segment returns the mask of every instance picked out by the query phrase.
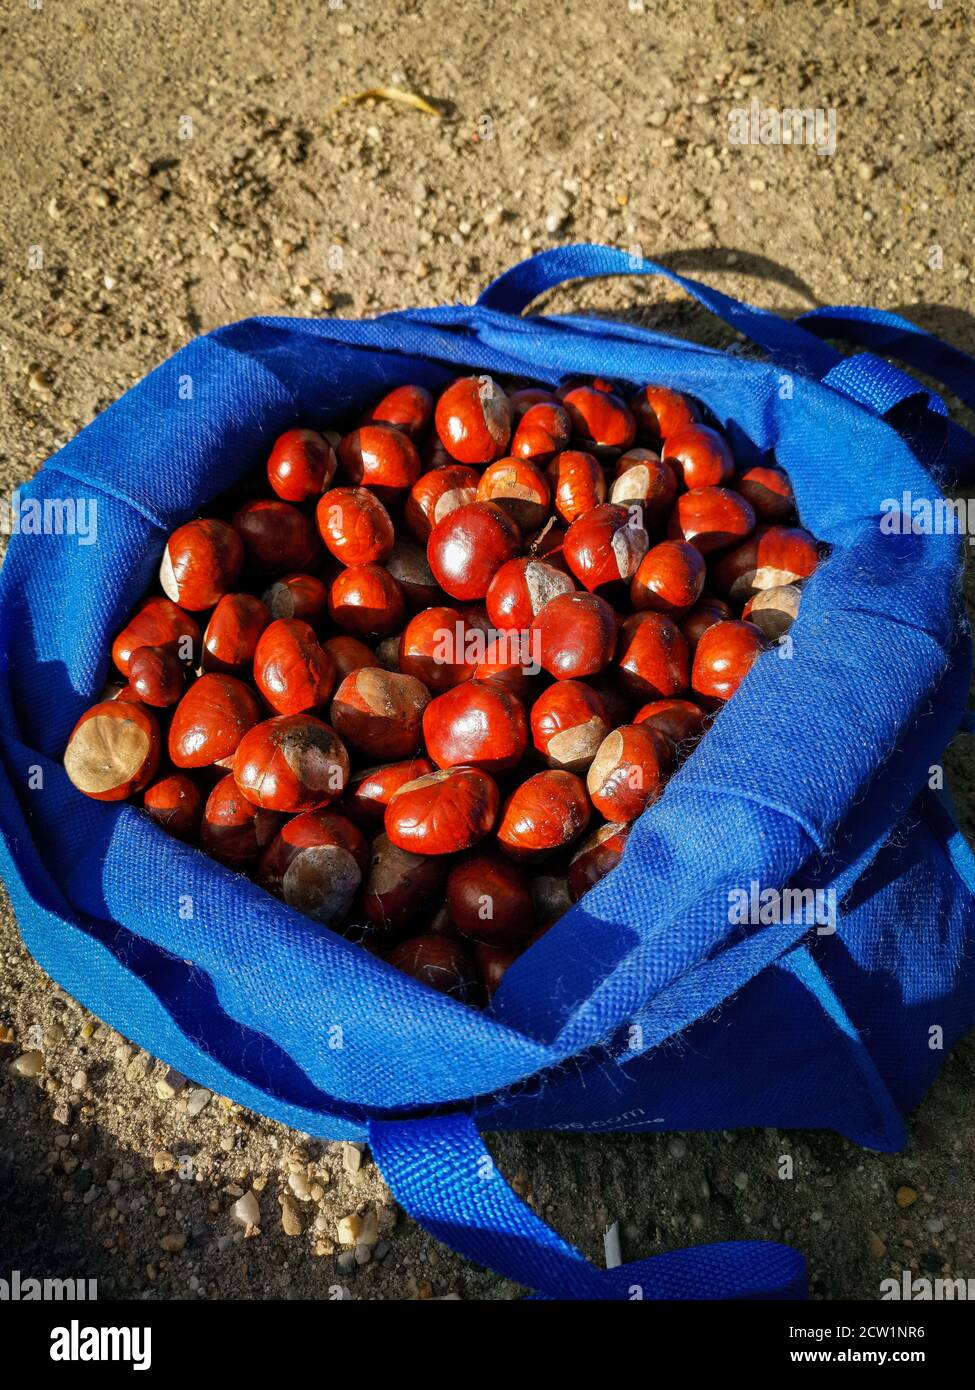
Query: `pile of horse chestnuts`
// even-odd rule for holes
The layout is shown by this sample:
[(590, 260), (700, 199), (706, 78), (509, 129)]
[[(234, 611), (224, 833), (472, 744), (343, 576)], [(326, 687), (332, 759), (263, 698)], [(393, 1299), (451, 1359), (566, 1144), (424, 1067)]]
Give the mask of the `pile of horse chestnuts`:
[(75, 725), (63, 759), (77, 789), (105, 802), (134, 797), (160, 826), (253, 880), (317, 923), (349, 937), (427, 985), (473, 1004), (488, 1001), (511, 962), (621, 859), (632, 822), (653, 802), (763, 651), (788, 633), (820, 547), (798, 523), (789, 479), (773, 460), (738, 468), (727, 440), (691, 398), (671, 388), (572, 379), (553, 389), (474, 375), (451, 381), (437, 398), (420, 385), (396, 386), (342, 434), (294, 427), (275, 440), (261, 474), (170, 535), (159, 566), (159, 588), (142, 600), (111, 646), (120, 680)]

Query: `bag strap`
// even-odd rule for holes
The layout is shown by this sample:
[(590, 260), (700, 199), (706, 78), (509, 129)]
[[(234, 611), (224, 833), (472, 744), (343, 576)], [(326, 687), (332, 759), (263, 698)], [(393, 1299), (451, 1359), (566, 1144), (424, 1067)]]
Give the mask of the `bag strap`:
[(819, 308), (790, 321), (724, 294), (655, 263), (606, 245), (578, 243), (545, 250), (509, 268), (486, 287), (477, 301), (482, 308), (518, 315), (540, 294), (568, 280), (617, 275), (660, 275), (677, 285), (715, 315), (765, 350), (775, 364), (801, 369), (891, 422), (905, 437), (926, 466), (946, 479), (963, 480), (975, 474), (975, 443), (965, 431), (948, 419), (941, 398), (870, 350), (847, 358), (822, 339), (837, 336), (893, 355), (949, 386), (965, 403), (975, 406), (975, 359), (941, 341), (894, 313), (858, 307)]
[(806, 1267), (801, 1254), (789, 1246), (763, 1241), (733, 1242), (686, 1248), (606, 1270), (597, 1268), (521, 1201), (500, 1175), (470, 1116), (455, 1115), (409, 1121), (373, 1121), (368, 1131), (373, 1156), (398, 1202), (426, 1230), (476, 1264), (485, 1265), (548, 1298), (599, 1300), (674, 1299), (793, 1299), (806, 1297)]

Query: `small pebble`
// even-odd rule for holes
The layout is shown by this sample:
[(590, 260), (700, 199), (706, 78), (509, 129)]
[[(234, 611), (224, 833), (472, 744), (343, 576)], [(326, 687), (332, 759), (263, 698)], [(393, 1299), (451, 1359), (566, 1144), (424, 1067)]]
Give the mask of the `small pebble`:
[(88, 1082), (87, 1073), (82, 1069), (78, 1069), (73, 1073), (70, 1084), (73, 1092), (80, 1092), (87, 1088)]
[(357, 1264), (361, 1266), (367, 1264), (371, 1258), (371, 1248), (360, 1243), (355, 1246), (354, 1253), (354, 1257)]
[(915, 1188), (908, 1185), (902, 1185), (897, 1190), (895, 1194), (895, 1202), (898, 1207), (904, 1209), (908, 1208), (914, 1204), (918, 1198), (918, 1194)]
[(748, 1175), (744, 1172), (740, 1172), (735, 1176), (734, 1181), (735, 1185), (738, 1190), (743, 1191), (748, 1187)]
[(870, 1255), (877, 1259), (885, 1258), (887, 1252), (887, 1247), (885, 1243), (877, 1233), (870, 1231), (868, 1234), (868, 1248)]
[(154, 1153), (153, 1160), (153, 1166), (155, 1171), (159, 1173), (163, 1173), (171, 1171), (176, 1167), (176, 1158), (170, 1151), (160, 1150)]
[(27, 1078), (35, 1078), (43, 1072), (45, 1063), (44, 1054), (36, 1049), (22, 1054), (10, 1064), (10, 1071), (15, 1075)]
[(195, 1087), (190, 1092), (187, 1099), (186, 1112), (187, 1116), (193, 1118), (200, 1114), (210, 1101), (212, 1094), (207, 1088)]
[(358, 1173), (362, 1165), (366, 1146), (362, 1144), (344, 1142), (342, 1146), (342, 1161), (344, 1170), (350, 1174)]
[(288, 1177), (288, 1184), (293, 1194), (301, 1201), (307, 1201), (311, 1196), (311, 1185), (306, 1175), (300, 1172), (291, 1172)]
[(362, 1219), (354, 1212), (338, 1220), (337, 1227), (337, 1240), (341, 1245), (352, 1246), (358, 1242), (362, 1226)]
[(247, 1192), (235, 1204), (232, 1211), (233, 1218), (237, 1223), (246, 1227), (257, 1227), (260, 1223), (260, 1208), (256, 1197), (253, 1192)]
[(349, 1274), (353, 1272), (356, 1266), (355, 1254), (353, 1250), (346, 1250), (339, 1254), (336, 1261), (336, 1267), (339, 1273), (344, 1274)]
[(678, 1137), (673, 1137), (668, 1143), (668, 1151), (671, 1156), (676, 1159), (682, 1159), (686, 1156), (687, 1150), (687, 1146), (685, 1141)]
[(187, 1239), (185, 1235), (177, 1233), (171, 1233), (163, 1236), (159, 1242), (162, 1249), (168, 1253), (173, 1254), (182, 1251), (186, 1244)]
[(284, 1196), (281, 1200), (282, 1217), (281, 1222), (285, 1234), (290, 1237), (299, 1236), (302, 1232), (302, 1225), (296, 1208), (293, 1201), (288, 1197)]

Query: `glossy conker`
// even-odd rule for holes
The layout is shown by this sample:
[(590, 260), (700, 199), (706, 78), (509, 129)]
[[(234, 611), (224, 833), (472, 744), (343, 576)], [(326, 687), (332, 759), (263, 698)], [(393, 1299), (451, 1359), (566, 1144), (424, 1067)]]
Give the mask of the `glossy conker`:
[(373, 493), (362, 487), (341, 487), (332, 489), (320, 498), (316, 508), (316, 519), (320, 535), (330, 553), (344, 565), (357, 566), (385, 561), (392, 551), (395, 538), (393, 524), (385, 507)]
[(270, 575), (308, 571), (320, 558), (320, 544), (307, 517), (296, 506), (278, 499), (258, 499), (247, 503), (238, 510), (233, 519), (233, 525), (242, 540), (248, 561), (257, 570)]
[(654, 453), (645, 449), (632, 449), (618, 460), (616, 477), (610, 492), (610, 502), (628, 507), (638, 504), (642, 507), (644, 524), (648, 529), (662, 527), (668, 518), (677, 493), (677, 480), (673, 470)]
[(528, 740), (528, 720), (522, 703), (511, 691), (496, 683), (484, 683), (474, 680), (458, 685), (430, 701), (423, 712), (423, 736), (428, 753), (438, 767), (446, 768), (464, 765), (478, 768), (496, 775), (513, 769), (524, 755)]
[(112, 658), (119, 671), (128, 677), (132, 653), (142, 646), (157, 646), (173, 653), (182, 663), (192, 665), (198, 659), (201, 640), (200, 628), (192, 617), (169, 599), (164, 597), (152, 597), (142, 603), (115, 639), (112, 646)]
[(530, 725), (534, 745), (551, 767), (578, 773), (585, 772), (610, 729), (606, 708), (601, 695), (581, 681), (567, 680), (556, 682), (541, 694), (531, 709)]
[(183, 690), (185, 669), (172, 653), (161, 647), (148, 646), (135, 649), (130, 660), (129, 684), (137, 699), (148, 705), (163, 708), (175, 705), (179, 700)]
[(498, 947), (509, 947), (520, 944), (530, 935), (535, 925), (534, 907), (527, 875), (522, 869), (496, 850), (479, 848), (463, 856), (448, 873), (446, 884), (446, 903), (451, 921), (461, 936), (470, 941)]
[(258, 724), (247, 732), (241, 740), (233, 761), (233, 770), (238, 786), (245, 797), (256, 805), (268, 810), (296, 813), (317, 809), (337, 800), (344, 792), (350, 773), (349, 757), (343, 743), (331, 727), (310, 714), (277, 716)]
[(650, 723), (625, 725), (609, 734), (597, 752), (587, 774), (587, 787), (593, 807), (610, 822), (629, 822), (641, 814), (645, 808), (658, 798), (673, 764), (673, 749), (669, 740)]
[(638, 504), (631, 508), (613, 504), (603, 504), (579, 517), (570, 525), (565, 537), (563, 551), (569, 568), (582, 585), (590, 591), (620, 581), (630, 583), (649, 547), (649, 539), (643, 523), (642, 510)]
[(537, 615), (532, 626), (533, 633), (537, 634), (539, 660), (544, 669), (558, 680), (576, 679), (596, 674), (607, 666), (612, 657), (616, 640), (617, 621), (615, 613), (608, 603), (598, 595), (578, 592), (556, 596)]
[(554, 455), (568, 447), (572, 430), (570, 418), (565, 409), (553, 401), (533, 404), (523, 413), (517, 425), (511, 447), (511, 452), (514, 457), (544, 464)]
[(240, 536), (232, 527), (217, 519), (199, 519), (187, 523), (173, 532), (166, 545), (159, 571), (159, 583), (167, 597), (182, 608), (195, 611), (211, 608), (225, 594), (233, 588), (242, 568), (244, 552)]
[(689, 649), (692, 655), (698, 642), (705, 631), (716, 623), (734, 617), (731, 608), (723, 600), (713, 596), (704, 596), (695, 605), (680, 621), (680, 627), (688, 642)]
[(502, 631), (528, 629), (537, 615), (554, 597), (576, 591), (575, 581), (566, 571), (542, 559), (529, 556), (508, 560), (494, 575), (487, 590), (486, 601), (488, 615), (493, 626)]
[(431, 470), (422, 475), (412, 487), (404, 509), (405, 521), (415, 538), (425, 545), (436, 524), (457, 507), (472, 503), (476, 500), (479, 475), (473, 468), (458, 464), (451, 464)]
[(699, 640), (694, 657), (691, 676), (691, 684), (694, 694), (710, 709), (732, 697), (767, 644), (761, 630), (751, 622), (730, 620), (720, 622), (709, 628)]
[(630, 824), (611, 821), (599, 827), (577, 850), (569, 864), (567, 879), (569, 896), (574, 903), (618, 865), (630, 832)]
[(277, 714), (297, 714), (318, 709), (328, 701), (336, 685), (336, 672), (331, 657), (320, 645), (310, 625), (297, 619), (279, 619), (269, 625), (259, 639), (254, 657), (254, 678), (259, 691)]
[(367, 485), (384, 504), (388, 505), (410, 489), (420, 476), (421, 464), (415, 446), (405, 433), (389, 425), (379, 424), (367, 424), (345, 436), (338, 446), (338, 460), (346, 475), (354, 485)]
[(567, 450), (557, 454), (548, 465), (547, 473), (551, 488), (553, 505), (558, 515), (567, 525), (606, 501), (607, 491), (605, 475), (596, 458), (591, 453), (575, 450)]
[(643, 705), (633, 717), (633, 724), (648, 723), (669, 738), (676, 751), (685, 752), (705, 734), (708, 716), (700, 706), (686, 699), (671, 698), (652, 701)]
[(521, 534), (515, 522), (501, 508), (490, 502), (476, 502), (456, 508), (438, 522), (429, 537), (427, 555), (433, 574), (443, 590), (452, 598), (469, 601), (483, 599), (494, 575), (503, 564), (517, 555), (521, 547)]
[(153, 778), (158, 766), (161, 746), (159, 726), (155, 715), (140, 702), (110, 700), (94, 705), (81, 716), (70, 735), (64, 756), (64, 764), (68, 777), (76, 788), (95, 800), (119, 801), (144, 788)]
[(368, 413), (367, 422), (392, 426), (407, 435), (414, 443), (420, 438), (432, 419), (434, 403), (432, 395), (427, 389), (418, 385), (407, 384), (395, 388), (386, 394)]
[(203, 636), (202, 666), (204, 671), (231, 674), (249, 673), (260, 636), (270, 621), (269, 611), (261, 600), (248, 593), (234, 593), (223, 596), (213, 611)]
[(471, 847), (491, 832), (497, 818), (499, 805), (498, 788), (491, 776), (478, 768), (456, 767), (428, 774), (404, 785), (392, 797), (387, 807), (384, 820), (386, 833), (393, 844), (415, 853), (433, 855), (455, 853)]
[(531, 532), (543, 524), (548, 515), (550, 492), (548, 481), (538, 467), (528, 459), (504, 458), (488, 466), (480, 477), (476, 497), (478, 502), (493, 502), (511, 517), (522, 532)]
[(630, 410), (618, 396), (591, 386), (577, 386), (563, 396), (562, 403), (570, 418), (575, 436), (581, 441), (583, 448), (601, 452), (624, 451), (632, 445), (636, 432), (636, 423)]
[(227, 674), (209, 673), (202, 676), (191, 685), (177, 705), (169, 728), (168, 749), (170, 760), (179, 768), (201, 767), (213, 764), (225, 765), (233, 757), (244, 734), (260, 721), (262, 712), (256, 694), (240, 680)]
[(668, 530), (668, 538), (688, 541), (705, 555), (735, 545), (747, 537), (755, 527), (755, 514), (745, 498), (725, 488), (716, 486), (697, 489), (680, 495), (673, 510)]
[(689, 685), (689, 653), (686, 639), (674, 621), (666, 615), (654, 612), (641, 612), (632, 615), (621, 624), (616, 653), (618, 678), (631, 695), (644, 700), (667, 698), (683, 693)]
[(756, 625), (769, 641), (776, 641), (789, 631), (798, 615), (801, 599), (801, 588), (796, 584), (789, 584), (758, 591), (747, 602), (742, 611), (742, 617)]
[(512, 415), (510, 402), (505, 392), (488, 374), (455, 380), (441, 395), (435, 410), (435, 427), (440, 440), (452, 458), (464, 464), (486, 464), (504, 456), (507, 451), (511, 436)]
[(684, 541), (663, 541), (650, 549), (644, 557), (631, 583), (630, 598), (633, 609), (658, 611), (679, 619), (696, 603), (703, 589), (707, 572), (706, 562), (698, 549)]
[(333, 810), (317, 810), (293, 817), (280, 829), (262, 856), (257, 875), (258, 883), (293, 908), (326, 925), (337, 922), (349, 912), (369, 866), (370, 848), (360, 829)]
[(546, 770), (529, 778), (512, 792), (503, 808), (497, 832), (497, 839), (503, 851), (514, 859), (531, 859), (541, 857), (569, 844), (585, 830), (590, 818), (590, 806), (584, 785), (577, 775), (561, 770)]
[(775, 467), (757, 465), (744, 470), (732, 480), (731, 486), (750, 503), (759, 521), (772, 524), (787, 524), (793, 520), (795, 513), (795, 500), (790, 480), (784, 471)]
[(387, 957), (388, 963), (417, 981), (463, 1002), (469, 1002), (476, 986), (474, 967), (468, 954), (459, 942), (433, 933), (413, 938), (395, 947)]
[(797, 527), (766, 526), (759, 528), (742, 544), (727, 552), (714, 564), (712, 575), (714, 585), (734, 603), (742, 603), (759, 591), (796, 583), (813, 575), (818, 563), (818, 555), (814, 538), (805, 529)]
[(401, 636), (398, 657), (400, 671), (419, 679), (433, 694), (439, 694), (473, 677), (475, 666), (468, 659), (466, 638), (469, 633), (460, 610), (445, 606), (433, 606), (425, 609), (411, 618)]
[(203, 810), (204, 798), (199, 786), (188, 773), (172, 773), (159, 778), (148, 785), (143, 794), (143, 806), (148, 815), (169, 834), (190, 843), (198, 838)]
[(646, 385), (628, 402), (636, 420), (637, 430), (640, 437), (656, 442), (666, 441), (670, 435), (696, 422), (699, 417), (694, 403), (681, 392), (662, 386)]
[(667, 436), (663, 452), (663, 460), (674, 468), (686, 488), (691, 489), (726, 485), (731, 480), (734, 470), (734, 460), (726, 440), (716, 431), (705, 425), (691, 423)]
[(374, 827), (382, 826), (386, 807), (394, 792), (407, 783), (434, 770), (434, 764), (424, 757), (415, 757), (407, 760), (376, 766), (353, 773), (348, 784), (345, 798), (340, 809), (356, 823)]
[(293, 619), (303, 621), (317, 628), (321, 623), (327, 608), (327, 588), (321, 579), (305, 572), (280, 576), (263, 594), (263, 602), (271, 619)]
[(412, 853), (393, 844), (384, 832), (374, 839), (371, 849), (370, 866), (361, 901), (363, 914), (369, 923), (388, 932), (397, 932), (424, 919), (441, 899), (446, 867), (445, 860), (433, 856)]
[(257, 807), (241, 793), (233, 775), (229, 774), (214, 786), (204, 808), (201, 830), (201, 844), (205, 851), (229, 867), (243, 869), (257, 861), (266, 847), (273, 839), (281, 823), (281, 816), (272, 811)]
[(318, 497), (330, 485), (337, 466), (336, 455), (329, 442), (316, 431), (304, 428), (295, 428), (284, 433), (275, 441), (267, 465), (268, 480), (273, 491), (282, 501), (302, 503)]
[(420, 748), (423, 712), (430, 698), (428, 689), (415, 676), (367, 667), (351, 672), (341, 683), (335, 693), (330, 712), (334, 727), (357, 751), (371, 758), (387, 761), (411, 758)]
[(333, 581), (328, 592), (328, 612), (332, 621), (340, 630), (361, 637), (383, 637), (401, 629), (405, 610), (403, 593), (398, 583), (384, 566), (374, 563), (344, 569)]

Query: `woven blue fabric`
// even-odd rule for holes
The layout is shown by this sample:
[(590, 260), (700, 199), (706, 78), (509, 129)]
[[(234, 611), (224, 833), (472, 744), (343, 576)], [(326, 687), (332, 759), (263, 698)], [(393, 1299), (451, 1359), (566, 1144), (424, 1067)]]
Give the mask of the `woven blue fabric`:
[[(627, 1296), (620, 1283), (577, 1268), (581, 1257), (514, 1211), (514, 1194), (484, 1214), (467, 1170), (478, 1129), (687, 1130), (759, 1124), (832, 1128), (861, 1143), (893, 1149), (903, 1142), (903, 1112), (916, 1103), (975, 1014), (973, 874), (965, 842), (929, 784), (964, 709), (972, 656), (958, 594), (958, 536), (880, 533), (884, 499), (941, 496), (924, 466), (945, 418), (913, 381), (867, 353), (845, 360), (814, 333), (678, 277), (670, 277), (765, 348), (772, 362), (755, 362), (593, 317), (517, 318), (535, 295), (568, 277), (659, 270), (607, 247), (563, 247), (513, 268), (477, 304), (398, 313), (363, 322), (252, 319), (196, 339), (147, 377), (52, 458), (22, 494), (25, 499), (97, 498), (98, 543), (82, 547), (72, 535), (13, 536), (0, 579), (0, 864), (29, 950), (63, 987), (146, 1050), (219, 1092), (314, 1135), (372, 1140), (403, 1204), (449, 1239), (489, 1263), (552, 1296)], [(833, 551), (807, 587), (789, 658), (764, 656), (700, 747), (632, 832), (623, 863), (510, 969), (490, 1011), (476, 1012), (420, 986), (154, 826), (135, 807), (94, 803), (73, 791), (59, 763), (68, 732), (106, 679), (110, 641), (156, 572), (167, 532), (266, 459), (269, 440), (296, 422), (327, 427), (406, 379), (436, 387), (460, 371), (480, 370), (554, 383), (574, 372), (675, 385), (701, 399), (728, 434), (742, 464), (776, 458), (791, 474), (803, 520)], [(771, 1246), (763, 1262), (751, 1244), (689, 1258), (704, 1284), (674, 1256), (645, 1275), (652, 1290), (726, 1288), (749, 1297), (796, 1290), (796, 1269)], [(787, 925), (731, 927), (727, 892), (751, 883), (835, 889), (841, 908), (835, 935)], [(963, 473), (972, 450), (955, 435), (940, 476)], [(938, 355), (960, 391), (962, 354)]]

